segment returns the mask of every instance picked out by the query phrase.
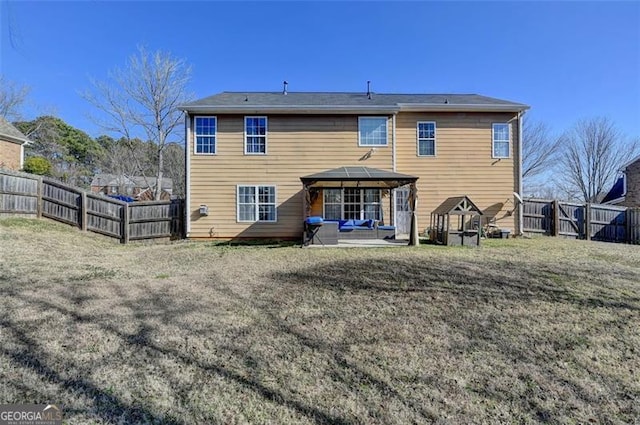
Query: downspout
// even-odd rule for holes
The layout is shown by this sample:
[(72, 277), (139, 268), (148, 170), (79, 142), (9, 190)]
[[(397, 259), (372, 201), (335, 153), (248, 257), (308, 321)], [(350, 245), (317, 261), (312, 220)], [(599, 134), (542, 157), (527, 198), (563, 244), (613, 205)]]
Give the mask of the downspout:
[(394, 172), (398, 171), (396, 169), (396, 114), (398, 114), (394, 112), (392, 116), (392, 171)]
[(191, 155), (190, 148), (190, 117), (189, 112), (185, 111), (185, 179), (185, 205), (184, 209), (185, 217), (185, 236), (189, 238), (191, 229), (190, 212), (190, 159)]
[[(522, 170), (523, 162), (522, 155), (523, 151), (522, 142), (523, 138), (522, 136), (523, 124), (522, 119), (526, 111), (520, 111), (518, 114), (518, 194), (522, 200), (523, 194), (523, 181)], [(519, 201), (518, 208), (518, 235), (521, 236), (523, 235), (523, 212), (524, 206), (522, 201), (518, 200)]]
[[(394, 112), (392, 116), (392, 171), (395, 172), (397, 171), (396, 156), (396, 117), (397, 113)], [(396, 195), (397, 197), (396, 189), (393, 189), (390, 198), (390, 222), (394, 227), (396, 224), (395, 208), (396, 204)]]

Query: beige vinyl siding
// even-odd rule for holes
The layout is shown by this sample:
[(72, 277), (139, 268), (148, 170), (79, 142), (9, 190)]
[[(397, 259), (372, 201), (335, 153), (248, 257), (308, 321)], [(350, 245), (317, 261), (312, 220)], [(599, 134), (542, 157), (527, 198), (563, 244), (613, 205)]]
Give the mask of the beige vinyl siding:
[[(361, 160), (372, 148), (358, 145), (358, 115), (268, 115), (267, 155), (244, 155), (244, 115), (217, 115), (216, 155), (193, 155), (193, 134), (189, 134), (190, 170), (190, 237), (199, 238), (297, 238), (301, 237), (303, 210), (301, 176), (343, 166), (363, 166), (391, 170), (393, 165), (392, 119), (388, 120), (388, 147), (378, 146), (369, 159)], [(516, 113), (398, 113), (396, 121), (396, 172), (418, 176), (418, 225), (421, 233), (428, 225), (431, 211), (449, 196), (467, 195), (486, 213), (485, 219), (496, 218), (500, 227), (516, 229), (517, 212), (510, 214), (514, 207), (513, 191), (517, 191), (518, 122)], [(276, 185), (277, 223), (237, 223), (236, 218), (236, 193), (238, 185)], [(436, 157), (417, 156), (417, 121), (436, 121)], [(492, 157), (492, 123), (510, 122), (510, 158), (498, 159)], [(323, 215), (321, 191), (311, 209), (311, 215)], [(384, 197), (383, 202), (385, 223), (390, 223), (389, 197)], [(198, 210), (201, 203), (209, 206), (209, 216), (200, 216)]]
[[(430, 214), (442, 201), (451, 196), (468, 195), (475, 204), (486, 214), (485, 219), (497, 218), (497, 225), (515, 230), (517, 214), (508, 215), (514, 209), (514, 199), (513, 192), (517, 190), (516, 184), (518, 127), (517, 114), (511, 113), (399, 113), (396, 120), (397, 154), (397, 172), (418, 176), (418, 221), (420, 233), (429, 225)], [(417, 121), (436, 121), (436, 156), (417, 156)], [(492, 123), (510, 123), (510, 157), (499, 159), (492, 157)]]
[(19, 170), (21, 167), (21, 144), (16, 143), (3, 140), (0, 140), (0, 167), (3, 167), (15, 170)]
[[(193, 155), (193, 133), (188, 136), (190, 157), (190, 202), (189, 209), (191, 221), (190, 237), (245, 238), (269, 237), (288, 238), (297, 238), (301, 237), (303, 209), (301, 176), (343, 166), (363, 166), (391, 170), (392, 158), (391, 135), (391, 118), (388, 123), (388, 147), (376, 147), (376, 151), (369, 159), (360, 160), (371, 148), (358, 146), (358, 116), (330, 115), (312, 116), (268, 115), (267, 155), (244, 155), (244, 115), (217, 115), (216, 155)], [(238, 185), (276, 185), (277, 223), (237, 223), (236, 218), (236, 189)], [(201, 203), (209, 206), (209, 216), (200, 216), (198, 210)], [(313, 214), (322, 213), (322, 203), (314, 204)]]

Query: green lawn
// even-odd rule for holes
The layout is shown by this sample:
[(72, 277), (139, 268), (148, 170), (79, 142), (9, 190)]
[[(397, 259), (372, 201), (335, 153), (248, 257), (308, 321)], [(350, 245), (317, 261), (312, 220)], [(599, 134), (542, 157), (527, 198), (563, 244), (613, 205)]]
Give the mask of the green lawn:
[(297, 247), (232, 247), (190, 242), (122, 246), (108, 239), (49, 222), (13, 219), (0, 221), (0, 403), (52, 402), (63, 405), (66, 423), (170, 423), (333, 423), (337, 424), (450, 423), (632, 423), (640, 418), (640, 247), (550, 238), (484, 241), (478, 249), (427, 246), (367, 249), (301, 249)]

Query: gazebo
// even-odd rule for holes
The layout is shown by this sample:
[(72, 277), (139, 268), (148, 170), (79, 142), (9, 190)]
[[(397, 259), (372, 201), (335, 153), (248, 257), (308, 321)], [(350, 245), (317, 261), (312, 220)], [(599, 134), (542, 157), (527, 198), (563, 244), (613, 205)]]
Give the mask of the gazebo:
[(478, 246), (480, 243), (480, 221), (479, 217), (483, 215), (481, 211), (467, 196), (449, 197), (431, 213), (430, 232), (430, 239), (437, 243), (452, 246)]
[(340, 188), (383, 189), (392, 189), (407, 185), (409, 186), (409, 203), (412, 209), (411, 229), (409, 241), (409, 245), (418, 245), (418, 237), (416, 215), (415, 210), (417, 198), (417, 188), (416, 183), (419, 177), (379, 169), (357, 166), (341, 167), (305, 176), (300, 178), (303, 185), (303, 205), (304, 220), (311, 215), (311, 206), (319, 194), (321, 189)]

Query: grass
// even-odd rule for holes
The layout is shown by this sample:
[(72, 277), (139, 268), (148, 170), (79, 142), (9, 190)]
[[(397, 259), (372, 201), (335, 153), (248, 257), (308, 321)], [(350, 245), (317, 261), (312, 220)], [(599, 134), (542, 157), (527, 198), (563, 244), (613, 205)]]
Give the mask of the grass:
[(302, 249), (294, 247), (218, 246), (207, 242), (122, 246), (111, 240), (43, 221), (0, 219), (0, 403), (49, 402), (63, 404), (66, 423), (168, 423), (303, 423), (363, 424), (378, 423), (634, 423), (640, 416), (640, 247), (549, 238), (484, 241), (480, 249), (425, 246), (387, 249)]

